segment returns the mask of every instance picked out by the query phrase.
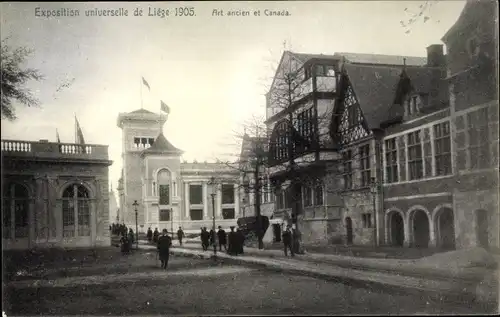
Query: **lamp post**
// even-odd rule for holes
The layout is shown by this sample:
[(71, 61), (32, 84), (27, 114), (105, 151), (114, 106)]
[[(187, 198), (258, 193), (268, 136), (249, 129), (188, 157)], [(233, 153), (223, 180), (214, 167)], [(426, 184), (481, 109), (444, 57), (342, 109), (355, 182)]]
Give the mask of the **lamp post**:
[(138, 249), (138, 211), (137, 209), (138, 205), (137, 200), (134, 200), (134, 203), (132, 205), (134, 206), (135, 214), (136, 233), (136, 249)]
[(377, 231), (377, 222), (376, 203), (376, 195), (378, 191), (376, 180), (373, 176), (371, 179), (371, 189), (373, 209), (374, 219), (373, 218), (374, 224), (374, 246), (378, 246)]
[(212, 236), (213, 241), (214, 259), (216, 258), (217, 254), (217, 250), (215, 240), (216, 233), (215, 232), (216, 228), (215, 217), (215, 199), (217, 187), (214, 177), (211, 177), (210, 182), (210, 183), (212, 186), (212, 190), (211, 194), (213, 211), (213, 238)]

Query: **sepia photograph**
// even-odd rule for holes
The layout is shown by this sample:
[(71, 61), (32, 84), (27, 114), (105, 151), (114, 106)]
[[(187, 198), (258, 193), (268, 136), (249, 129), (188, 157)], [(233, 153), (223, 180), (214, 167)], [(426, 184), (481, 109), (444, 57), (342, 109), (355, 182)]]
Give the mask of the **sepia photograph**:
[(499, 3), (494, 0), (450, 0), (378, 1), (308, 1), (0, 2), (1, 71), (1, 124), (2, 316), (178, 316), (497, 315), (499, 311), (500, 212), (499, 161)]

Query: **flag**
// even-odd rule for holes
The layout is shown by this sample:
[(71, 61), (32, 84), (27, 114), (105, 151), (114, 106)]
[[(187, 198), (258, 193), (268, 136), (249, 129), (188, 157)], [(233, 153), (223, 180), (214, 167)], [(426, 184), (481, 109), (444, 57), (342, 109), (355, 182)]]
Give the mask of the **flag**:
[(85, 144), (85, 143), (84, 139), (83, 134), (78, 121), (75, 115), (75, 123), (76, 135), (76, 139), (75, 143), (78, 144)]
[(166, 113), (170, 113), (170, 109), (167, 104), (165, 104), (162, 100), (161, 103), (161, 111), (165, 112)]
[(57, 128), (56, 130), (56, 135), (57, 143), (61, 143), (60, 137)]
[(145, 86), (150, 90), (151, 90), (150, 87), (148, 83), (144, 78), (145, 77), (142, 77), (142, 81)]

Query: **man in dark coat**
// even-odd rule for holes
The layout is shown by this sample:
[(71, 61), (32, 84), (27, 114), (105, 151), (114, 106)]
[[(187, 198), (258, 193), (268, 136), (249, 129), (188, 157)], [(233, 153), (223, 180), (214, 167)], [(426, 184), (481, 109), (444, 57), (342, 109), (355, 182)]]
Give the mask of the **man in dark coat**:
[(168, 233), (167, 229), (163, 229), (162, 232), (162, 236), (159, 237), (157, 247), (161, 263), (161, 267), (162, 269), (166, 269), (168, 264), (169, 256), (169, 251), (172, 244), (172, 240)]
[(291, 254), (292, 258), (294, 255), (294, 251), (292, 246), (292, 242), (293, 236), (292, 232), (290, 229), (290, 225), (287, 225), (286, 229), (283, 233), (282, 235), (282, 239), (284, 244), (284, 253), (286, 257), (288, 255), (287, 252), (289, 249)]
[(131, 249), (135, 241), (135, 237), (134, 232), (131, 227), (129, 230), (128, 237)]
[(153, 234), (153, 230), (152, 232), (151, 227), (149, 227), (147, 231), (147, 239), (150, 244), (152, 242)]
[(182, 241), (183, 237), (185, 237), (184, 233), (181, 227), (180, 226), (177, 232), (177, 236), (179, 241), (180, 246), (182, 246)]
[(217, 233), (219, 245), (219, 251), (222, 251), (222, 247), (223, 245), (226, 252), (227, 250), (227, 240), (226, 233), (222, 228), (220, 225), (218, 228), (219, 229)]
[(203, 227), (202, 236), (202, 240), (203, 250), (207, 252), (209, 244), (210, 236), (209, 232), (208, 232), (206, 227)]
[(243, 251), (244, 242), (245, 238), (243, 232), (238, 228), (237, 227), (236, 234), (236, 239), (237, 241), (236, 245), (237, 247), (236, 252), (237, 254), (241, 254), (245, 253)]
[(153, 241), (156, 245), (157, 244), (159, 237), (159, 233), (158, 228), (155, 228), (155, 229), (153, 233)]
[(237, 239), (236, 232), (234, 232), (234, 226), (231, 226), (230, 229), (231, 230), (228, 235), (228, 253), (231, 255), (236, 255), (236, 254), (237, 246), (236, 248), (237, 243)]
[(120, 239), (121, 249), (122, 254), (128, 254), (130, 251), (130, 243), (129, 243), (127, 235), (123, 235), (123, 233)]
[(209, 239), (210, 243), (209, 244), (210, 246), (214, 246), (216, 244), (215, 239), (215, 233), (214, 229), (211, 229), (209, 233)]

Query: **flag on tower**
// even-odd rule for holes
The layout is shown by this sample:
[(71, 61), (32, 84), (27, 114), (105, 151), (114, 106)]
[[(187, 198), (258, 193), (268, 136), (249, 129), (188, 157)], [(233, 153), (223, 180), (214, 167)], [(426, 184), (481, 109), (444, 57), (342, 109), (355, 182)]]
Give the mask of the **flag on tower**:
[(60, 137), (58, 131), (57, 127), (56, 130), (56, 135), (57, 143), (61, 143)]
[(169, 106), (162, 101), (161, 102), (161, 111), (162, 111), (168, 114), (169, 112), (170, 114), (170, 110)]
[(151, 90), (150, 87), (148, 83), (144, 78), (145, 77), (142, 77), (142, 81), (145, 86), (150, 90)]

